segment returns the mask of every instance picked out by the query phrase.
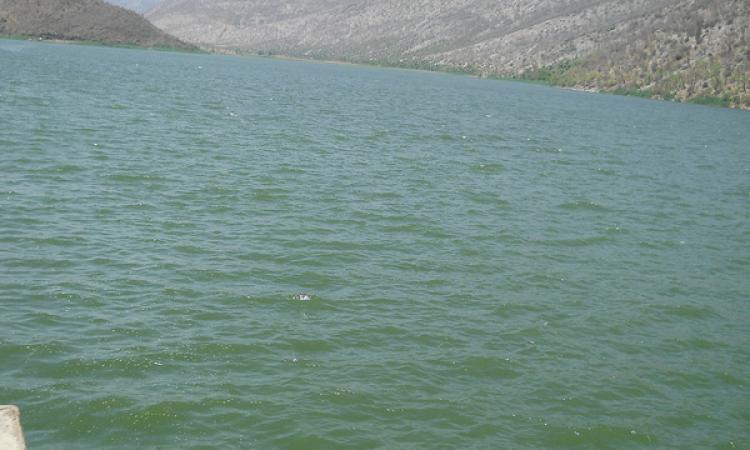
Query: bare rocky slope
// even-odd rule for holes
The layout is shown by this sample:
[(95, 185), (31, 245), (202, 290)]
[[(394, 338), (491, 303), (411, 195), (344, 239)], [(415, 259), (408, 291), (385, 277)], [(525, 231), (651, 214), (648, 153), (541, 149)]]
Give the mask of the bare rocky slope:
[(270, 54), (464, 72), (485, 76), (528, 78), (571, 87), (627, 93), (653, 97), (709, 102), (733, 106), (750, 107), (750, 0), (221, 0), (164, 0), (145, 15), (159, 27), (187, 41), (211, 50), (245, 53)]
[(132, 11), (108, 4), (100, 0), (0, 0), (0, 34), (6, 35), (78, 41), (89, 41), (120, 45), (133, 45), (147, 47), (158, 47), (189, 50), (196, 48), (192, 45), (187, 44), (157, 28), (141, 16)]

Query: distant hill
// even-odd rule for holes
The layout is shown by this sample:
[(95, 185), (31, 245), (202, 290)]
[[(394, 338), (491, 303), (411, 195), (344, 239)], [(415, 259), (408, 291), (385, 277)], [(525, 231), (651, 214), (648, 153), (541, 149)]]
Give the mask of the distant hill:
[(134, 11), (142, 14), (159, 4), (163, 0), (105, 0), (109, 3), (123, 7)]
[(0, 0), (0, 34), (77, 41), (92, 41), (110, 44), (127, 44), (148, 47), (164, 47), (180, 49), (190, 49), (195, 48), (158, 29), (141, 16), (132, 11), (108, 4), (100, 0)]
[(273, 54), (473, 73), (478, 75), (535, 79), (559, 85), (682, 100), (703, 101), (736, 106), (750, 106), (750, 0), (388, 0), (224, 0), (220, 1), (186, 0), (165, 0), (146, 14), (157, 26), (183, 39), (209, 49), (245, 53)]

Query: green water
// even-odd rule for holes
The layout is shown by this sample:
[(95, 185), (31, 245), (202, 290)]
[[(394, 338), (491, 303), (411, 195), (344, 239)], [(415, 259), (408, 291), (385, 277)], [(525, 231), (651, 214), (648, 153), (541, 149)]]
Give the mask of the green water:
[[(559, 90), (544, 87), (429, 73), (298, 62), (0, 41), (0, 402), (20, 405), (28, 441), (32, 449), (221, 448), (296, 449), (745, 448), (750, 447), (750, 311), (750, 113)], [(313, 302), (293, 301), (298, 292), (312, 293)]]

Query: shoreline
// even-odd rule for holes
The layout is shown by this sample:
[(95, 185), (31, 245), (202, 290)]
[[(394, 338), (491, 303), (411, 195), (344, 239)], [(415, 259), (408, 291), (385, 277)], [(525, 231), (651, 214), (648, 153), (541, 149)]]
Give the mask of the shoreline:
[(342, 60), (331, 60), (297, 56), (270, 54), (266, 55), (262, 54), (245, 53), (234, 50), (228, 51), (218, 51), (214, 48), (208, 47), (200, 47), (205, 53), (250, 58), (263, 58), (287, 61), (295, 61), (348, 66), (403, 70), (465, 76), (486, 80), (506, 81), (540, 85), (569, 91), (640, 98), (647, 100), (667, 102), (681, 104), (706, 106), (715, 108), (745, 111), (750, 111), (750, 105), (720, 104), (722, 97), (698, 97), (684, 101), (674, 97), (670, 99), (646, 95), (634, 93), (635, 89), (625, 90), (621, 89), (607, 90), (591, 87), (579, 86), (567, 86), (551, 83), (546, 80), (542, 79), (511, 77), (505, 77), (497, 75), (484, 75), (470, 71), (445, 69), (446, 70), (404, 66), (393, 64), (357, 62)]
[(147, 46), (134, 43), (122, 43), (102, 41), (98, 41), (71, 39), (52, 39), (39, 36), (13, 35), (0, 34), (0, 39), (18, 41), (22, 41), (44, 43), (55, 44), (108, 47), (112, 48), (131, 49), (160, 51), (182, 53), (206, 54), (207, 52), (196, 46), (192, 48), (184, 48), (168, 46)]
[(56, 44), (96, 46), (129, 49), (134, 49), (196, 54), (219, 55), (246, 58), (261, 58), (285, 61), (293, 61), (370, 68), (394, 69), (421, 72), (428, 72), (452, 75), (467, 76), (480, 79), (517, 82), (542, 85), (559, 89), (570, 91), (643, 98), (649, 100), (706, 106), (717, 108), (750, 111), (750, 105), (732, 104), (726, 104), (721, 97), (711, 96), (682, 100), (675, 97), (671, 99), (651, 96), (647, 92), (634, 89), (623, 89), (605, 90), (596, 88), (580, 86), (567, 86), (551, 83), (546, 79), (525, 78), (487, 74), (481, 74), (471, 70), (463, 70), (456, 68), (434, 66), (417, 67), (379, 62), (361, 62), (276, 54), (256, 54), (248, 52), (242, 52), (235, 49), (195, 45), (192, 50), (175, 47), (145, 46), (135, 44), (80, 40), (50, 39), (34, 36), (8, 35), (0, 34), (0, 39), (51, 43)]
[(707, 106), (717, 108), (750, 111), (750, 104), (746, 105), (729, 103), (724, 98), (716, 96), (700, 96), (684, 100), (680, 99), (677, 95), (667, 98), (652, 95), (648, 90), (643, 91), (637, 88), (615, 88), (610, 90), (593, 87), (581, 86), (569, 86), (553, 83), (543, 78), (526, 78), (519, 76), (503, 76), (494, 74), (480, 73), (476, 70), (455, 68), (430, 64), (389, 64), (385, 62), (377, 62), (334, 60), (312, 57), (245, 52), (233, 48), (204, 45), (198, 45), (205, 53), (250, 58), (262, 58), (291, 61), (309, 62), (325, 64), (335, 64), (364, 67), (405, 70), (467, 76), (481, 79), (518, 82), (541, 85), (571, 91), (641, 98), (646, 100), (663, 101), (673, 103)]

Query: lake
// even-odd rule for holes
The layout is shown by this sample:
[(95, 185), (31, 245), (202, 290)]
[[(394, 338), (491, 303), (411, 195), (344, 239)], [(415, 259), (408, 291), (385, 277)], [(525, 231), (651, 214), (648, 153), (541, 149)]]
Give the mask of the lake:
[[(502, 448), (744, 448), (750, 446), (750, 308), (750, 116), (748, 112), (564, 90), (526, 84), (424, 72), (268, 59), (188, 54), (3, 40), (0, 44), (0, 403), (20, 405), (29, 448), (489, 449)], [(294, 300), (297, 293), (310, 293), (311, 301)]]

